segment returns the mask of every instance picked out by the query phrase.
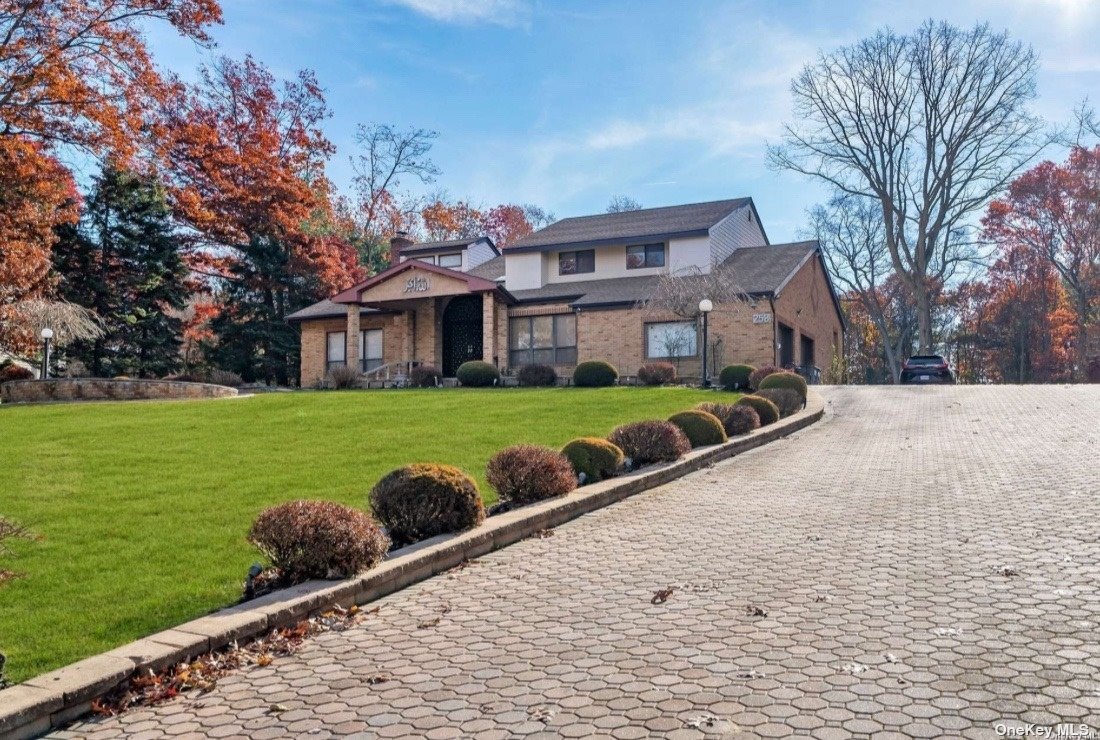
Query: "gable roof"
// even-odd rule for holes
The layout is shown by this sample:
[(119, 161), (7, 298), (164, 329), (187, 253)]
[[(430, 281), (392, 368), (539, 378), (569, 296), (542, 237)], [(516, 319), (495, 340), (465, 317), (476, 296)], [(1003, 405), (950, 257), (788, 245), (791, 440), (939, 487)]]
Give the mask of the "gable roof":
[(471, 292), (487, 292), (500, 289), (499, 285), (495, 282), (466, 273), (442, 267), (417, 260), (408, 260), (393, 266), (333, 296), (328, 300), (338, 304), (358, 303), (362, 292), (388, 280), (405, 271), (415, 269), (429, 272), (463, 281)]
[(747, 293), (778, 293), (786, 283), (818, 248), (818, 241), (804, 241), (794, 243), (754, 247), (742, 247), (737, 249), (723, 262), (723, 266), (732, 268), (738, 283)]
[(705, 235), (709, 229), (733, 212), (751, 203), (751, 198), (734, 199), (568, 218), (563, 219), (527, 236), (504, 248), (506, 252), (527, 252), (542, 251), (563, 246), (588, 247), (621, 242), (625, 240), (662, 239)]
[(416, 242), (400, 251), (402, 255), (432, 253), (454, 249), (464, 249), (475, 243), (482, 241), (486, 242), (495, 253), (499, 255), (500, 251), (492, 240), (486, 236), (478, 236), (459, 239), (428, 242)]

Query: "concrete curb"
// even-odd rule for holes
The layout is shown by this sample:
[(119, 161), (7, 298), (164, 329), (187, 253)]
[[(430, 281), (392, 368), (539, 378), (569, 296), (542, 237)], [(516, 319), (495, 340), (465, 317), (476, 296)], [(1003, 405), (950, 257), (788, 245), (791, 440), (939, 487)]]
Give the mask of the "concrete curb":
[(824, 401), (811, 391), (806, 409), (777, 423), (720, 445), (694, 450), (677, 462), (651, 466), (630, 474), (587, 486), (565, 497), (531, 505), (490, 518), (474, 531), (439, 536), (398, 550), (377, 567), (357, 577), (341, 581), (311, 581), (236, 605), (34, 678), (0, 692), (0, 738), (28, 738), (62, 726), (90, 710), (92, 701), (114, 689), (137, 671), (159, 670), (231, 643), (259, 636), (338, 604), (345, 607), (373, 601), (473, 559), (526, 538), (539, 531), (565, 522), (793, 433), (818, 421), (824, 414)]

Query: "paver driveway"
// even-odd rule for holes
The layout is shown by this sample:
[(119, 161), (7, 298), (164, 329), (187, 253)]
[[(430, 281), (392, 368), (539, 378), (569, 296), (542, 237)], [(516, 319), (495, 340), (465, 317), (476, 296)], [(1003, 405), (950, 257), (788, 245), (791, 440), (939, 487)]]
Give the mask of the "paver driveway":
[[(826, 389), (827, 419), (802, 433), (560, 527), (551, 538), (528, 540), (379, 601), (382, 610), (359, 628), (318, 637), (297, 655), (225, 678), (212, 693), (70, 728), (80, 736), (241, 735), (260, 738), (360, 733), (365, 737), (662, 736), (844, 736), (887, 732), (912, 736), (993, 737), (997, 723), (1100, 723), (1100, 387)], [(655, 590), (675, 588), (664, 603), (652, 603)]]

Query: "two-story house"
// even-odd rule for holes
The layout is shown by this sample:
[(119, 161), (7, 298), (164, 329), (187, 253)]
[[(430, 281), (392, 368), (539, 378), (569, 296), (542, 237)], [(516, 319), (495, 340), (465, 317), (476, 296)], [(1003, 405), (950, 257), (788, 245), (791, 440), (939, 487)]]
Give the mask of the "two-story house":
[(373, 376), (392, 375), (417, 363), (436, 366), (448, 377), (466, 360), (482, 359), (508, 371), (529, 363), (549, 364), (568, 375), (578, 362), (594, 359), (608, 360), (627, 376), (649, 361), (674, 361), (682, 376), (701, 376), (701, 339), (699, 319), (656, 311), (645, 303), (654, 295), (662, 276), (705, 273), (719, 267), (734, 276), (743, 298), (717, 303), (709, 316), (710, 367), (739, 363), (827, 367), (840, 347), (844, 321), (816, 241), (770, 245), (751, 198), (737, 199), (563, 219), (500, 250), (487, 237), (417, 244), (401, 233), (391, 241), (393, 266), (367, 280), (290, 316), (302, 331), (301, 384), (314, 385), (335, 365), (353, 365)]

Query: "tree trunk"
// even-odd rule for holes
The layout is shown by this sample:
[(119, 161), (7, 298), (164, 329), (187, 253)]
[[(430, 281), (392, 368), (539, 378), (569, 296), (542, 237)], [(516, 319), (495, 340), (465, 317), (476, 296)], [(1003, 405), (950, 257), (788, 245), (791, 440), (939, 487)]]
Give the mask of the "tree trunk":
[(933, 350), (932, 324), (931, 313), (931, 302), (928, 290), (923, 284), (918, 284), (913, 292), (917, 305), (919, 332), (919, 354), (930, 354)]
[(1078, 300), (1076, 323), (1077, 360), (1073, 379), (1078, 382), (1083, 382), (1087, 381), (1088, 363), (1088, 315), (1089, 301), (1082, 290)]

